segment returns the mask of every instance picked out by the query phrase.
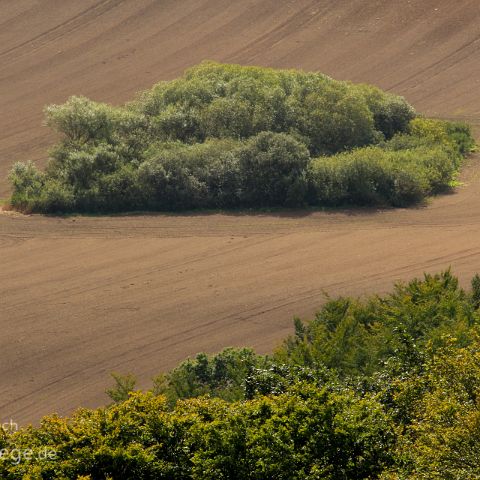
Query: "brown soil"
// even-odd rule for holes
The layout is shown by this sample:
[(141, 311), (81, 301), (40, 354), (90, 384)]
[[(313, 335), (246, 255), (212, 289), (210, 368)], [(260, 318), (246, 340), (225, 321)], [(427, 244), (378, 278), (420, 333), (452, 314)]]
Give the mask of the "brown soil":
[[(218, 214), (97, 217), (57, 217), (25, 216), (6, 211), (0, 215), (0, 338), (2, 390), (0, 394), (0, 418), (12, 418), (18, 422), (34, 421), (48, 412), (69, 413), (76, 405), (95, 406), (107, 401), (104, 393), (110, 371), (134, 372), (145, 387), (152, 376), (200, 350), (215, 351), (229, 345), (249, 345), (264, 353), (291, 331), (292, 315), (311, 316), (327, 292), (334, 295), (387, 291), (394, 281), (452, 266), (464, 283), (480, 268), (480, 171), (473, 158), (461, 177), (464, 183), (455, 193), (432, 200), (428, 206), (405, 210), (257, 214)], [(405, 96), (419, 109), (429, 114), (466, 119), (480, 125), (479, 7), (477, 1), (421, 0), (394, 2), (387, 0), (264, 1), (177, 0), (109, 0), (59, 1), (7, 0), (0, 4), (0, 60), (3, 64), (0, 79), (0, 178), (15, 160), (35, 159), (43, 163), (52, 137), (41, 125), (43, 105), (63, 101), (71, 94), (84, 94), (98, 100), (120, 103), (160, 79), (172, 78), (188, 66), (207, 58), (223, 61), (321, 70), (337, 78), (371, 82)], [(0, 181), (0, 197), (8, 194), (7, 181)]]

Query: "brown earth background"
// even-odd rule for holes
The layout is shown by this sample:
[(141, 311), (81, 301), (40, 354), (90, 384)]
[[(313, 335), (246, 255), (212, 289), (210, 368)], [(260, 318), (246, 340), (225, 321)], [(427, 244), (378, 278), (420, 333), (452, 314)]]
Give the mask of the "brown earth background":
[[(215, 352), (226, 346), (252, 346), (259, 352), (268, 352), (291, 331), (292, 315), (311, 317), (327, 293), (357, 295), (390, 290), (393, 282), (452, 266), (464, 285), (480, 267), (480, 173), (475, 156), (469, 160), (461, 176), (462, 184), (455, 193), (432, 200), (427, 206), (410, 210), (314, 212), (285, 212), (270, 214), (208, 214), (95, 217), (57, 217), (27, 216), (5, 212), (0, 217), (0, 418), (25, 423), (51, 412), (69, 413), (77, 406), (98, 406), (108, 401), (104, 393), (111, 371), (134, 372), (144, 388), (152, 377), (199, 351)], [(42, 109), (46, 104), (62, 102), (75, 93), (118, 105), (159, 80), (174, 78), (186, 68), (205, 59), (235, 63), (319, 70), (339, 79), (368, 82), (405, 96), (418, 110), (429, 115), (466, 120), (480, 131), (480, 6), (477, 0), (325, 0), (321, 1), (251, 0), (233, 1), (209, 0), (2, 0), (0, 8), (0, 197), (7, 198), (9, 191), (6, 174), (14, 161), (32, 159), (43, 165), (54, 136), (42, 125)]]

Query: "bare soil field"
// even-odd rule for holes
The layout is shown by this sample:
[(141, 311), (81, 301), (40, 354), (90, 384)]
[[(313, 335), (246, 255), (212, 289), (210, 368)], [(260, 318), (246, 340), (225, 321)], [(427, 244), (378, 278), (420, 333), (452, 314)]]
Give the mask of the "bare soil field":
[[(0, 213), (0, 379), (0, 417), (24, 423), (51, 412), (67, 413), (77, 406), (95, 406), (105, 403), (110, 371), (135, 372), (144, 388), (151, 377), (199, 351), (217, 351), (226, 346), (247, 345), (268, 353), (291, 329), (293, 315), (312, 316), (326, 294), (362, 294), (388, 290), (394, 281), (452, 266), (464, 283), (480, 268), (480, 169), (474, 156), (462, 173), (462, 185), (452, 194), (433, 199), (428, 205), (408, 210), (317, 212), (240, 213), (94, 217), (60, 217), (26, 216), (9, 212)], [(60, 1), (6, 0), (0, 4), (0, 178), (0, 198), (9, 195), (5, 174), (15, 160), (35, 159), (43, 165), (52, 137), (42, 125), (42, 106), (80, 93), (97, 100), (121, 103), (160, 79), (171, 79), (187, 67), (204, 59), (323, 71), (337, 78), (369, 82), (407, 97), (419, 110), (431, 115), (465, 119), (480, 125), (480, 33), (480, 9), (477, 1), (417, 0), (394, 2), (387, 0), (327, 0), (323, 1), (249, 0), (238, 2), (215, 0), (110, 0)]]

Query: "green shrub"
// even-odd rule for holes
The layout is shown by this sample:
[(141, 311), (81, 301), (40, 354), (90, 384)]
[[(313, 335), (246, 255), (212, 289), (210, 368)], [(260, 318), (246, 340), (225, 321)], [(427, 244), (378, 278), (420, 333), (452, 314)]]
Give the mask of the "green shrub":
[(150, 194), (150, 200), (155, 208), (163, 210), (170, 210), (189, 209), (201, 207), (205, 207), (207, 202), (207, 188), (206, 184), (195, 177), (188, 163), (183, 163), (180, 158), (167, 151), (153, 162), (145, 162), (140, 168), (140, 178), (142, 183), (146, 185)]
[(86, 204), (82, 205), (81, 201), (77, 202), (81, 210), (87, 211), (92, 210), (116, 212), (114, 211), (140, 210), (145, 208), (147, 199), (145, 192), (139, 178), (139, 171), (128, 165), (124, 165), (120, 169), (108, 174), (99, 177), (95, 188), (93, 191), (95, 195), (90, 201), (94, 201), (93, 205)]
[(295, 121), (297, 131), (309, 139), (309, 144), (312, 154), (326, 155), (374, 143), (381, 138), (375, 129), (373, 115), (363, 97), (353, 92), (346, 92), (342, 95), (337, 94), (338, 86), (334, 91), (326, 95), (324, 91), (311, 93), (305, 98), (304, 103), (297, 106), (299, 113)]
[(302, 324), (296, 326), (296, 335), (289, 337), (276, 352), (276, 360), (281, 363), (291, 363), (313, 367), (324, 365), (344, 376), (370, 376), (377, 371), (382, 370), (387, 362), (393, 360), (401, 364), (400, 370), (404, 371), (420, 365), (425, 347), (438, 348), (445, 345), (445, 334), (455, 336), (459, 345), (467, 345), (475, 335), (471, 329), (474, 324), (474, 308), (465, 293), (459, 286), (458, 279), (453, 276), (449, 270), (438, 275), (425, 275), (423, 280), (416, 279), (406, 284), (398, 283), (393, 292), (381, 298), (375, 297), (363, 301), (341, 298), (327, 302), (308, 325)]
[(201, 123), (203, 132), (205, 137), (230, 138), (245, 138), (251, 135), (252, 131), (252, 114), (250, 106), (245, 102), (241, 100), (232, 98), (217, 98), (208, 105), (201, 113)]
[(182, 144), (160, 144), (150, 152), (150, 158), (141, 164), (139, 168), (140, 179), (151, 202), (151, 207), (166, 210), (205, 207), (233, 207), (241, 205), (256, 206), (270, 206), (297, 205), (304, 202), (306, 185), (304, 172), (309, 159), (308, 150), (295, 139), (285, 134), (263, 133), (242, 144), (231, 140), (211, 140), (204, 143), (187, 146)]
[(305, 202), (306, 183), (305, 170), (309, 161), (309, 154), (307, 148), (292, 137), (285, 134), (278, 134), (267, 132), (260, 134), (249, 141), (239, 150), (239, 163), (242, 182), (242, 200), (245, 204), (255, 206), (298, 206)]
[(449, 138), (453, 141), (461, 155), (466, 155), (470, 153), (474, 150), (476, 146), (471, 127), (465, 123), (457, 122), (447, 122), (445, 126)]
[(149, 208), (168, 210), (205, 207), (232, 207), (238, 205), (241, 185), (239, 175), (239, 163), (236, 153), (239, 147), (238, 143), (231, 140), (219, 141), (218, 140), (189, 146), (181, 144), (165, 144), (159, 145), (151, 150), (148, 159), (139, 166), (139, 177), (147, 196), (147, 204)]
[(376, 129), (383, 134), (386, 139), (390, 139), (396, 134), (406, 132), (410, 123), (416, 116), (415, 110), (406, 102), (404, 98), (383, 92), (379, 89), (375, 87), (367, 85), (360, 85), (356, 87), (364, 94), (367, 104), (373, 115)]
[(106, 390), (107, 395), (116, 403), (119, 403), (128, 400), (129, 394), (135, 390), (135, 386), (137, 381), (134, 375), (130, 374), (123, 375), (118, 373), (112, 372), (111, 375), (114, 380), (115, 384), (112, 388)]
[(391, 154), (377, 147), (365, 148), (327, 158), (321, 157), (312, 161), (309, 170), (310, 196), (311, 202), (317, 205), (382, 205), (407, 206), (424, 198), (429, 192), (428, 177), (426, 172), (416, 160), (412, 158), (412, 152), (396, 152)]
[(187, 360), (167, 374), (160, 375), (154, 379), (154, 393), (165, 395), (171, 405), (175, 404), (177, 400), (201, 396), (207, 394), (231, 401), (244, 399), (246, 377), (254, 368), (266, 366), (266, 360), (256, 354), (250, 349), (245, 348), (241, 349), (227, 348), (218, 354), (210, 356), (203, 353), (198, 354), (195, 359)]
[(471, 129), (468, 125), (460, 122), (450, 122), (441, 120), (417, 118), (410, 122), (409, 126), (408, 133), (414, 137), (420, 138), (429, 141), (431, 145), (441, 145), (452, 148), (457, 154), (459, 158), (468, 154), (475, 148), (475, 143)]
[(118, 113), (110, 106), (92, 101), (84, 97), (73, 96), (64, 105), (53, 105), (49, 106), (45, 109), (46, 125), (63, 134), (66, 142), (77, 142), (108, 141), (112, 140), (116, 126), (116, 121), (118, 117)]
[(11, 199), (11, 203), (13, 206), (22, 210), (35, 208), (35, 203), (41, 194), (45, 181), (45, 175), (37, 169), (35, 165), (31, 162), (26, 163), (17, 162), (13, 166), (9, 174), (9, 179), (13, 187), (13, 191)]
[(171, 105), (167, 105), (155, 118), (151, 119), (152, 129), (161, 139), (171, 141), (179, 141), (187, 143), (191, 143), (197, 141), (203, 141), (204, 139), (201, 133), (201, 129), (197, 112), (187, 111), (183, 108)]
[(33, 205), (33, 210), (40, 211), (47, 213), (65, 213), (76, 209), (76, 205), (77, 197), (71, 186), (56, 179), (48, 179), (45, 183), (39, 196), (35, 201)]

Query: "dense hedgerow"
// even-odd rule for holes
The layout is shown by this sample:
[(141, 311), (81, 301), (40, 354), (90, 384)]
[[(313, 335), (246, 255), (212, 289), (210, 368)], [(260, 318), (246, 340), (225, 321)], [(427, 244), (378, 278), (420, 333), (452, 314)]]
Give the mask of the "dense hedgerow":
[(46, 124), (62, 135), (60, 142), (52, 148), (46, 171), (40, 172), (32, 163), (14, 165), (10, 177), (13, 187), (12, 204), (17, 208), (42, 212), (154, 210), (321, 205), (409, 205), (449, 186), (459, 166), (461, 157), (471, 151), (473, 142), (469, 128), (463, 125), (415, 118), (415, 113), (405, 100), (370, 86), (336, 81), (322, 74), (205, 63), (187, 71), (183, 77), (170, 82), (162, 82), (140, 95), (136, 101), (121, 107), (115, 107), (74, 96), (64, 104), (46, 107)]
[[(328, 300), (310, 323), (295, 320), (295, 333), (284, 342), (271, 357), (258, 356), (250, 349), (227, 349), (216, 355), (201, 354), (156, 379), (152, 392), (134, 392), (124, 401), (126, 385), (135, 386), (131, 375), (123, 381), (116, 374), (117, 388), (109, 391), (116, 404), (95, 410), (81, 409), (70, 418), (45, 417), (39, 427), (29, 427), (16, 432), (0, 431), (0, 475), (2, 479), (110, 479), (114, 480), (179, 479), (325, 479), (329, 480), (372, 479), (475, 479), (480, 477), (479, 440), (480, 349), (478, 297), (478, 275), (473, 279), (471, 293), (461, 289), (457, 279), (448, 271), (397, 285), (391, 294), (363, 299), (340, 298)], [(45, 459), (45, 450), (56, 454)]]

